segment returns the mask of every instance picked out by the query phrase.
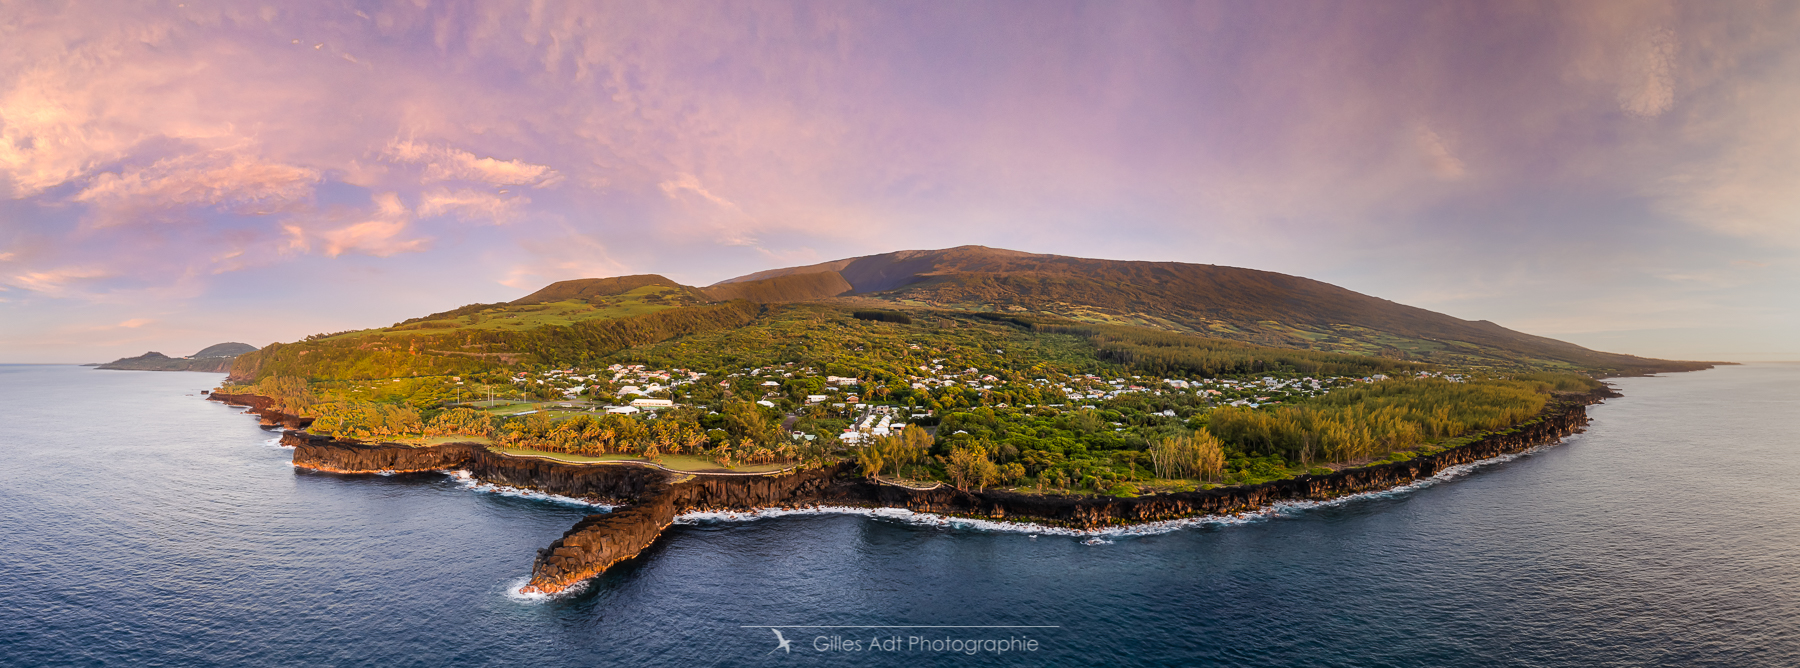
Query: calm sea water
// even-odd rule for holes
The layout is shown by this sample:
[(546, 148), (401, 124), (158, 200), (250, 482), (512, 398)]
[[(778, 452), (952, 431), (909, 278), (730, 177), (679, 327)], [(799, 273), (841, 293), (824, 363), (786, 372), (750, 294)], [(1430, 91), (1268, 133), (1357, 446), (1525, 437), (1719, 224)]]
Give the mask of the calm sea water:
[[(657, 546), (573, 596), (537, 602), (508, 595), (528, 573), (531, 556), (591, 509), (470, 489), (445, 475), (350, 477), (297, 472), (254, 419), (197, 396), (219, 378), (210, 374), (101, 371), (75, 367), (0, 367), (0, 665), (74, 665), (1193, 665), (1397, 666), (1800, 665), (1800, 389), (1800, 365), (1761, 365), (1617, 382), (1627, 397), (1593, 408), (1590, 432), (1553, 448), (1414, 491), (1283, 513), (1247, 524), (1193, 528), (1090, 545), (1077, 538), (933, 527), (848, 515), (815, 515), (673, 527)], [(906, 647), (909, 637), (1037, 641), (1037, 650), (968, 655)], [(1053, 626), (1041, 629), (785, 629), (791, 653), (760, 625)], [(869, 639), (896, 636), (900, 651), (870, 651)], [(830, 651), (832, 635), (863, 646), (862, 652)]]

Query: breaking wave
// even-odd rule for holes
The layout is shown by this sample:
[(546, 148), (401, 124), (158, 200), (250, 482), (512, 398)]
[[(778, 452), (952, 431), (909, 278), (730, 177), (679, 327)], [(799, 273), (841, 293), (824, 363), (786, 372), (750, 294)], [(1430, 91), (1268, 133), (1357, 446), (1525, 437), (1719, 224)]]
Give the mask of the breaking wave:
[(1298, 515), (1317, 508), (1340, 506), (1363, 500), (1395, 498), (1441, 483), (1465, 476), (1487, 466), (1513, 461), (1569, 440), (1558, 441), (1519, 452), (1449, 467), (1432, 476), (1391, 488), (1316, 501), (1282, 501), (1256, 510), (1230, 514), (1211, 515), (1091, 529), (1073, 529), (1026, 522), (964, 518), (914, 511), (902, 508), (869, 508), (846, 506), (819, 506), (795, 508), (770, 508), (744, 512), (724, 511), (693, 512), (678, 516), (673, 523), (691, 525), (707, 522), (743, 522), (791, 516), (843, 514), (944, 529), (1051, 535), (1085, 538), (1083, 545), (1112, 545), (1110, 538), (1158, 535), (1189, 528), (1205, 528), (1240, 525)]
[(495, 484), (477, 480), (467, 470), (444, 471), (460, 486), (474, 491), (521, 498), (594, 508), (610, 512), (615, 506), (592, 502), (578, 498)]
[(525, 604), (540, 604), (554, 600), (578, 595), (587, 588), (591, 579), (576, 583), (555, 594), (535, 593), (526, 593), (521, 590), (530, 582), (529, 576), (511, 580), (505, 584), (504, 594), (506, 598), (516, 603)]

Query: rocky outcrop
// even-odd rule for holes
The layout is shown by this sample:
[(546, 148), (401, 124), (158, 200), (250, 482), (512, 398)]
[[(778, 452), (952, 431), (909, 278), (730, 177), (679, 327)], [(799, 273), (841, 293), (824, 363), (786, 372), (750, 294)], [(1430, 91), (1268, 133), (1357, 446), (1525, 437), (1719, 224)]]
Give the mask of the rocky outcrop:
[(278, 426), (292, 430), (303, 429), (313, 423), (313, 418), (296, 416), (279, 410), (274, 400), (260, 395), (216, 393), (208, 395), (208, 400), (219, 401), (228, 405), (249, 407), (248, 413), (257, 415), (265, 428), (271, 429)]
[(558, 593), (587, 579), (597, 576), (616, 563), (635, 556), (651, 545), (672, 522), (677, 513), (668, 483), (660, 480), (644, 500), (634, 505), (610, 513), (589, 515), (547, 547), (539, 551), (533, 565), (531, 580), (520, 590), (525, 593)]
[(398, 472), (461, 469), (483, 481), (625, 506), (613, 512), (589, 515), (538, 554), (526, 592), (556, 593), (594, 576), (648, 547), (682, 513), (700, 510), (732, 510), (819, 505), (902, 507), (923, 512), (1036, 522), (1080, 529), (1249, 511), (1284, 501), (1320, 500), (1395, 487), (1438, 474), (1446, 469), (1549, 444), (1583, 429), (1588, 421), (1584, 407), (1608, 395), (1602, 392), (1579, 397), (1565, 397), (1530, 422), (1467, 444), (1408, 460), (1261, 484), (1131, 498), (1031, 495), (1000, 491), (972, 492), (946, 487), (924, 490), (877, 484), (856, 476), (852, 463), (764, 476), (675, 475), (647, 466), (565, 464), (541, 459), (504, 456), (475, 444), (450, 444), (426, 447), (345, 442), (299, 433), (284, 434), (283, 442), (295, 446), (294, 465), (339, 473)]
[(335, 440), (328, 437), (291, 431), (283, 434), (281, 443), (294, 448), (293, 464), (299, 467), (335, 473), (404, 473), (460, 469), (472, 458), (487, 451), (478, 444), (456, 443), (424, 447), (414, 447), (392, 443), (372, 444)]

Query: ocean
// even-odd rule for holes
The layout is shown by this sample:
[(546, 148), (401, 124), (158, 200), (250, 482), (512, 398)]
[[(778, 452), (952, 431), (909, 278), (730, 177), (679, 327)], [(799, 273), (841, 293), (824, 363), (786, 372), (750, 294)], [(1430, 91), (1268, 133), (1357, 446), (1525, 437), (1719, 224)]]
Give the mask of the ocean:
[(1554, 446), (1398, 491), (1153, 532), (1074, 536), (926, 521), (904, 514), (802, 513), (752, 519), (695, 518), (671, 528), (655, 546), (569, 596), (519, 597), (534, 554), (595, 507), (475, 486), (452, 475), (343, 476), (300, 471), (255, 419), (198, 395), (219, 381), (218, 374), (102, 371), (74, 366), (0, 365), (0, 664), (15, 666), (513, 665), (544, 666), (872, 665), (1481, 666), (1800, 665), (1800, 435), (1800, 364), (1763, 364), (1613, 382), (1627, 396), (1590, 408), (1590, 430)]

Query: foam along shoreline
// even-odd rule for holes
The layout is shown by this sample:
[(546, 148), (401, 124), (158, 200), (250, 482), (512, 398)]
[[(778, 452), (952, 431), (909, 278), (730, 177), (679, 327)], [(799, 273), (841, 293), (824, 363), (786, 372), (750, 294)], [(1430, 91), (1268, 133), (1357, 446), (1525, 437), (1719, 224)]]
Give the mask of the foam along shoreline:
[(673, 525), (694, 525), (711, 522), (747, 522), (793, 516), (829, 515), (854, 515), (921, 526), (960, 530), (1085, 538), (1096, 537), (1125, 537), (1159, 535), (1190, 528), (1249, 524), (1321, 508), (1339, 506), (1370, 499), (1395, 498), (1468, 475), (1482, 468), (1512, 461), (1563, 443), (1566, 439), (1515, 453), (1503, 454), (1487, 459), (1446, 468), (1435, 475), (1392, 488), (1351, 494), (1325, 500), (1285, 501), (1254, 510), (1222, 515), (1205, 515), (1188, 518), (1082, 529), (1020, 521), (993, 520), (913, 511), (905, 508), (844, 506), (774, 507), (735, 511), (693, 511), (676, 516)]
[(510, 457), (476, 444), (456, 443), (422, 447), (344, 442), (291, 430), (282, 433), (282, 443), (293, 446), (296, 467), (339, 473), (463, 471), (471, 481), (612, 507), (612, 512), (588, 516), (537, 554), (526, 593), (555, 593), (593, 577), (652, 544), (668, 525), (732, 516), (755, 518), (812, 512), (846, 512), (893, 520), (1048, 535), (1084, 536), (1092, 539), (1161, 533), (1185, 527), (1243, 523), (1302, 509), (1384, 494), (1400, 494), (1556, 442), (1583, 429), (1588, 422), (1585, 407), (1615, 393), (1605, 391), (1561, 398), (1536, 418), (1513, 429), (1430, 455), (1316, 476), (1307, 475), (1262, 484), (1128, 498), (1030, 495), (999, 491), (969, 492), (947, 487), (916, 490), (862, 479), (849, 464), (755, 476), (675, 475), (650, 467), (574, 465), (537, 458)]
[(442, 471), (458, 485), (472, 491), (539, 501), (544, 501), (599, 509), (606, 512), (613, 510), (614, 506), (578, 498), (540, 492), (533, 490), (489, 483), (476, 479), (467, 470)]

